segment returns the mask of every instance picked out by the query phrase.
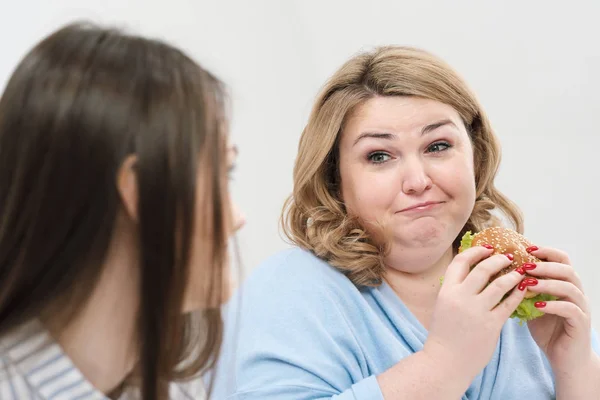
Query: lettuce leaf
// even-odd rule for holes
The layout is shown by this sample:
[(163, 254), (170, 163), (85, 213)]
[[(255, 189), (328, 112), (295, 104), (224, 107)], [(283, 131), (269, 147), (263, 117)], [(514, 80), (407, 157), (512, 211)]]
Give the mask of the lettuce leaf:
[(474, 238), (475, 234), (474, 236), (471, 231), (467, 231), (463, 236), (461, 240), (461, 243), (459, 249), (459, 253), (464, 251), (472, 247), (472, 242)]
[(557, 300), (557, 297), (551, 295), (545, 294), (539, 294), (532, 298), (525, 298), (518, 306), (511, 316), (511, 318), (519, 318), (519, 323), (521, 326), (524, 322), (528, 322), (545, 314), (534, 306), (535, 302), (542, 301), (552, 301)]

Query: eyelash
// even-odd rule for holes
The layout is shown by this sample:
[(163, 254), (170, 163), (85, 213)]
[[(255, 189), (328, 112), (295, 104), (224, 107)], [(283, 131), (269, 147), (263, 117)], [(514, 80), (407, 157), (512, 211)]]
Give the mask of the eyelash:
[(442, 152), (452, 147), (448, 142), (444, 141), (439, 141), (434, 143), (433, 143), (427, 148), (427, 152), (433, 152), (435, 151), (430, 151), (430, 149), (436, 146), (446, 146), (441, 150), (436, 151), (438, 152)]
[[(448, 142), (444, 141), (439, 141), (434, 143), (433, 143), (427, 147), (426, 153), (439, 153), (447, 150), (453, 147)], [(388, 161), (374, 161), (374, 156), (383, 156), (392, 157), (389, 153), (381, 151), (374, 151), (376, 152), (369, 153), (367, 157), (368, 161), (374, 164), (382, 164)], [(431, 149), (439, 146), (443, 146), (442, 150), (433, 150)]]

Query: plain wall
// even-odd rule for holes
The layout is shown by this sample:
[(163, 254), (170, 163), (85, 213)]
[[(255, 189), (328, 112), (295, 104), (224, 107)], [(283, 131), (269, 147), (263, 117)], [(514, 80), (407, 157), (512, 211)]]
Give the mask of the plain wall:
[[(535, 243), (565, 249), (582, 277), (595, 310), (600, 310), (597, 259), (599, 215), (598, 198), (600, 136), (598, 132), (600, 76), (599, 23), (600, 3), (592, 1), (554, 4), (544, 1), (399, 2), (394, 0), (346, 1), (289, 0), (219, 1), (180, 0), (164, 1), (105, 0), (101, 1), (67, 0), (62, 1), (26, 0), (18, 2), (0, 0), (0, 32), (2, 55), (0, 62), (0, 88), (19, 60), (34, 43), (64, 22), (85, 18), (126, 27), (136, 32), (160, 37), (180, 46), (223, 79), (231, 89), (233, 104), (233, 138), (241, 150), (233, 187), (235, 199), (247, 215), (248, 223), (239, 235), (245, 269), (249, 270), (270, 254), (287, 246), (279, 236), (278, 223), (281, 207), (292, 186), (292, 169), (298, 141), (316, 92), (335, 69), (356, 52), (381, 44), (400, 44), (422, 47), (443, 57), (462, 74), (478, 94), (503, 145), (504, 158), (497, 186), (520, 205), (526, 216), (526, 235)], [(600, 330), (600, 317), (593, 322)]]

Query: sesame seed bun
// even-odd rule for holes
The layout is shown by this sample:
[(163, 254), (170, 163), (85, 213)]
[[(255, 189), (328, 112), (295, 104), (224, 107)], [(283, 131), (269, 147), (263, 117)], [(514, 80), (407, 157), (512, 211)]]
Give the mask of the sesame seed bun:
[[(465, 233), (461, 240), (459, 252), (464, 251), (473, 246), (490, 245), (494, 248), (493, 254), (511, 254), (515, 257), (510, 265), (491, 277), (490, 282), (492, 282), (499, 277), (512, 271), (526, 263), (537, 263), (542, 261), (525, 250), (533, 244), (522, 235), (511, 229), (500, 227), (491, 227), (474, 234), (469, 231)], [(558, 299), (554, 296), (541, 293), (537, 293), (527, 290), (525, 297), (512, 314), (510, 318), (518, 318), (520, 324), (527, 322), (544, 315), (543, 312), (535, 307), (535, 302), (540, 301), (552, 301)], [(538, 280), (544, 278), (536, 277)], [(524, 279), (529, 275), (525, 274)]]
[[(525, 237), (512, 229), (500, 227), (491, 227), (474, 234), (471, 246), (479, 246), (487, 244), (493, 246), (494, 250), (493, 254), (505, 254), (509, 253), (513, 255), (514, 259), (511, 265), (502, 270), (490, 279), (491, 282), (499, 277), (512, 271), (526, 263), (536, 263), (541, 261), (538, 258), (530, 254), (525, 250), (533, 244)], [(527, 290), (525, 297), (531, 298), (537, 294)]]

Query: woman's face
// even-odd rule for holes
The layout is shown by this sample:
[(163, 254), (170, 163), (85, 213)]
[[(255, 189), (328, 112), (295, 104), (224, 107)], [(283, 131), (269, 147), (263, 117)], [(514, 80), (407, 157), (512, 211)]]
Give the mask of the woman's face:
[(378, 227), (384, 227), (392, 241), (387, 263), (391, 267), (414, 273), (426, 268), (446, 253), (472, 213), (476, 195), (472, 145), (460, 116), (452, 107), (436, 101), (413, 97), (397, 97), (374, 97), (356, 108), (345, 124), (339, 144), (339, 164), (341, 180), (341, 195), (349, 213), (360, 218), (368, 229), (377, 237)]
[[(198, 172), (196, 188), (196, 224), (192, 240), (191, 257), (190, 278), (184, 303), (184, 310), (188, 311), (211, 307), (217, 307), (229, 298), (233, 288), (233, 284), (228, 257), (222, 266), (223, 280), (222, 296), (212, 304), (206, 304), (206, 294), (211, 283), (208, 277), (213, 263), (211, 254), (214, 238), (206, 232), (206, 226), (212, 226), (212, 221), (206, 220), (216, 217), (207, 212), (208, 207), (206, 190), (208, 177)], [(245, 218), (230, 197), (229, 190), (226, 191), (227, 198), (223, 199), (225, 210), (225, 227), (227, 231), (227, 236), (230, 237), (245, 225)], [(237, 156), (237, 149), (233, 144), (228, 144), (225, 155), (227, 162), (227, 174), (233, 169)]]

